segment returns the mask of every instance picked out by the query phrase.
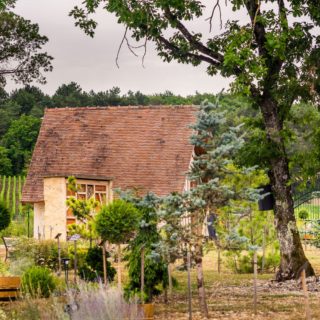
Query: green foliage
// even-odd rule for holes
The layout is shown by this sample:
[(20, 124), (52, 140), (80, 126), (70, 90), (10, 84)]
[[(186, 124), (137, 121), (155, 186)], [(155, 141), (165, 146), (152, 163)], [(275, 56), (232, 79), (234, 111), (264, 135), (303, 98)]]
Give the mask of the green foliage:
[(1, 201), (0, 202), (0, 231), (1, 231), (7, 228), (9, 225), (11, 221), (11, 217), (10, 212), (5, 202)]
[(7, 228), (0, 233), (1, 236), (12, 237), (26, 237), (28, 234), (28, 225), (29, 227), (29, 235), (33, 236), (33, 212), (34, 211), (30, 210), (29, 217), (29, 225), (28, 222), (28, 218), (27, 214), (23, 211), (23, 215), (15, 217), (11, 222), (8, 228)]
[[(54, 271), (58, 271), (58, 253), (57, 242), (54, 240), (46, 240), (38, 241), (34, 239), (21, 238), (15, 245), (15, 249), (12, 255), (11, 263), (17, 263), (20, 259), (27, 258), (35, 265), (45, 267)], [(68, 256), (67, 246), (62, 243), (61, 246), (61, 257)]]
[(0, 200), (3, 201), (4, 201), (4, 197), (6, 185), (6, 181), (7, 177), (6, 176), (2, 176), (1, 179), (1, 187)]
[[(81, 278), (87, 281), (98, 281), (102, 279), (104, 275), (103, 270), (103, 260), (102, 249), (98, 245), (88, 249), (87, 253), (86, 253), (84, 262), (81, 266), (80, 264), (78, 272)], [(107, 260), (107, 277), (109, 282), (112, 282), (116, 273), (116, 269), (112, 267), (110, 262)], [(106, 251), (106, 257), (110, 256)]]
[(141, 289), (141, 267), (142, 251), (144, 254), (144, 291), (140, 297), (144, 302), (151, 302), (154, 296), (161, 293), (161, 287), (164, 288), (168, 285), (168, 279), (167, 264), (163, 256), (156, 250), (161, 240), (161, 237), (157, 229), (157, 226), (159, 222), (158, 216), (156, 211), (159, 200), (155, 195), (149, 193), (143, 197), (139, 197), (129, 191), (120, 193), (121, 198), (133, 204), (138, 209), (141, 214), (138, 227), (134, 238), (129, 243), (127, 250), (126, 259), (128, 262), (128, 268), (129, 282), (125, 289), (126, 296), (128, 297), (138, 294)]
[(11, 187), (11, 176), (9, 176), (8, 179), (8, 183), (6, 195), (6, 202), (8, 205), (8, 207), (10, 203)]
[(96, 230), (103, 240), (106, 240), (112, 243), (117, 244), (125, 243), (132, 237), (137, 226), (138, 220), (140, 216), (140, 212), (132, 204), (122, 200), (116, 198), (113, 202), (106, 206), (103, 206), (100, 211), (97, 215), (95, 221), (96, 226)]
[[(233, 272), (242, 274), (245, 273), (253, 273), (253, 251), (245, 252), (241, 252), (237, 251), (237, 252), (230, 251), (226, 253), (227, 261), (226, 260), (227, 265)], [(273, 272), (278, 266), (280, 262), (280, 257), (279, 250), (273, 251), (275, 252), (270, 252), (265, 256), (264, 261), (264, 272), (266, 271)], [(262, 270), (262, 261), (263, 259), (260, 253), (257, 257), (258, 271)]]
[(94, 209), (98, 207), (99, 204), (100, 203), (93, 198), (86, 200), (76, 199), (75, 197), (69, 197), (66, 202), (68, 207), (72, 210), (73, 215), (78, 219), (83, 222), (85, 222), (92, 219), (92, 215), (94, 211)]
[(14, 176), (0, 176), (0, 202), (1, 200), (5, 201), (11, 213), (13, 218), (23, 215), (23, 207), (21, 203), (22, 189), (24, 182), (24, 177), (18, 176), (20, 177)]
[(12, 170), (12, 165), (11, 161), (9, 157), (9, 151), (7, 148), (0, 146), (0, 175), (4, 175), (11, 174)]
[(14, 176), (13, 179), (12, 197), (12, 215), (14, 216), (16, 212), (16, 185), (17, 183), (16, 176)]
[[(35, 242), (35, 245), (33, 249), (33, 258), (36, 264), (50, 269), (55, 271), (58, 270), (58, 251), (57, 242), (54, 240), (41, 240), (43, 241), (39, 241)], [(64, 256), (66, 253), (66, 248), (62, 249), (61, 256)]]
[[(189, 177), (194, 186), (191, 190), (180, 194), (174, 193), (165, 198), (159, 213), (164, 221), (163, 228), (167, 238), (173, 239), (178, 243), (184, 242), (199, 246), (199, 239), (202, 235), (202, 226), (208, 212), (216, 214), (223, 225), (227, 216), (236, 221), (243, 215), (245, 216), (258, 199), (257, 185), (266, 178), (255, 168), (240, 168), (234, 165), (232, 161), (244, 142), (241, 131), (241, 126), (233, 127), (229, 126), (224, 108), (222, 108), (218, 99), (214, 104), (206, 103), (201, 106), (197, 116), (197, 120), (193, 128), (196, 133), (191, 137), (191, 141), (196, 151)], [(227, 237), (231, 234), (238, 234), (238, 230), (228, 224)], [(187, 223), (184, 227), (181, 223), (181, 219), (189, 219), (192, 223), (191, 231)], [(223, 246), (222, 237), (219, 241)]]
[(301, 209), (298, 214), (299, 219), (304, 220), (308, 219), (309, 215), (309, 212), (305, 209)]
[(43, 267), (34, 266), (25, 271), (22, 277), (21, 289), (24, 294), (29, 295), (34, 298), (40, 297), (47, 298), (52, 294), (56, 287), (56, 282), (53, 275), (51, 274), (50, 270)]
[(91, 239), (98, 237), (94, 229), (94, 225), (93, 216), (100, 204), (93, 196), (89, 199), (77, 199), (78, 186), (76, 178), (73, 176), (68, 177), (68, 178), (68, 190), (71, 191), (74, 196), (69, 196), (66, 202), (67, 205), (71, 210), (73, 214), (78, 220), (82, 222), (82, 224), (72, 224), (68, 226), (68, 230), (70, 233), (70, 235), (75, 234), (80, 234), (84, 239), (88, 239), (93, 240)]
[(18, 120), (14, 120), (11, 124), (8, 130), (2, 139), (2, 145), (8, 149), (8, 155), (11, 160), (15, 165), (12, 169), (13, 173), (16, 174), (23, 172), (31, 157), (33, 148), (38, 135), (39, 130), (41, 121), (37, 118), (30, 116), (22, 115)]
[(6, 276), (10, 275), (8, 268), (8, 266), (5, 262), (1, 261), (0, 262), (0, 276)]

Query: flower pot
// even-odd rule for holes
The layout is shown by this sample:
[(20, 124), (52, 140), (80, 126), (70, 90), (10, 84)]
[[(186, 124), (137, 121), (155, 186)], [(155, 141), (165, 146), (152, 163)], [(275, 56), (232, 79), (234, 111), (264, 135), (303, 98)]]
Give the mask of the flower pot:
[(144, 316), (143, 320), (153, 320), (154, 318), (154, 305), (153, 303), (150, 303), (146, 304), (141, 304), (140, 307), (142, 311)]
[(7, 276), (9, 277), (0, 277), (0, 299), (8, 299), (17, 298), (20, 294), (21, 277), (11, 277)]

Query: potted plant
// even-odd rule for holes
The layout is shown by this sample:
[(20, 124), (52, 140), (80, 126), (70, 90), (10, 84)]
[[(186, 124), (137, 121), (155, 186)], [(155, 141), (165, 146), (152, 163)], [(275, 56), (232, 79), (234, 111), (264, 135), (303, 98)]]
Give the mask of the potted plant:
[(121, 244), (127, 243), (128, 241), (133, 235), (137, 225), (140, 214), (139, 210), (135, 206), (128, 202), (118, 199), (116, 199), (111, 203), (106, 206), (103, 206), (100, 211), (97, 215), (95, 220), (95, 224), (96, 230), (103, 242), (107, 241), (118, 246), (118, 287), (121, 288)]

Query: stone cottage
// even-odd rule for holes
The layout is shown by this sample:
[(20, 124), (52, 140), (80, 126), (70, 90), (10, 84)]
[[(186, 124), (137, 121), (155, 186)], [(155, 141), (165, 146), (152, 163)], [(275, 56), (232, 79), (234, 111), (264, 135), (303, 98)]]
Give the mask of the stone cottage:
[(67, 189), (67, 177), (76, 176), (80, 190), (77, 194), (78, 198), (86, 199), (93, 197), (102, 202), (112, 202), (114, 188), (128, 189), (135, 188), (141, 193), (152, 192), (160, 196), (166, 195), (174, 191), (182, 191), (189, 188), (186, 176), (192, 158), (193, 148), (189, 140), (192, 131), (189, 126), (195, 122), (196, 107), (190, 106), (171, 106), (131, 107), (87, 107), (46, 109), (37, 142), (34, 151), (22, 197), (22, 202), (32, 204), (34, 208), (34, 237), (44, 239), (53, 238), (57, 233), (62, 233), (62, 239), (66, 239), (67, 233), (67, 225), (76, 223), (76, 219), (66, 205), (66, 199), (70, 195)]

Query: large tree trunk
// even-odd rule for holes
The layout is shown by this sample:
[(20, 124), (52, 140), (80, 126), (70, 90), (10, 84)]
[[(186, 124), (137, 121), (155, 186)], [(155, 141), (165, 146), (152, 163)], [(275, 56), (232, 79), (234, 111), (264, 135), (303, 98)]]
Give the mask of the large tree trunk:
[(270, 97), (263, 100), (260, 106), (262, 112), (268, 138), (278, 150), (278, 154), (271, 160), (269, 176), (275, 199), (275, 225), (280, 246), (280, 252), (281, 258), (279, 271), (277, 272), (276, 279), (282, 281), (298, 277), (303, 265), (306, 267), (306, 272), (307, 276), (314, 275), (314, 271), (304, 253), (296, 223), (294, 212), (294, 208), (290, 180), (288, 161), (282, 136), (281, 137), (282, 123), (278, 111), (278, 107), (274, 100)]

